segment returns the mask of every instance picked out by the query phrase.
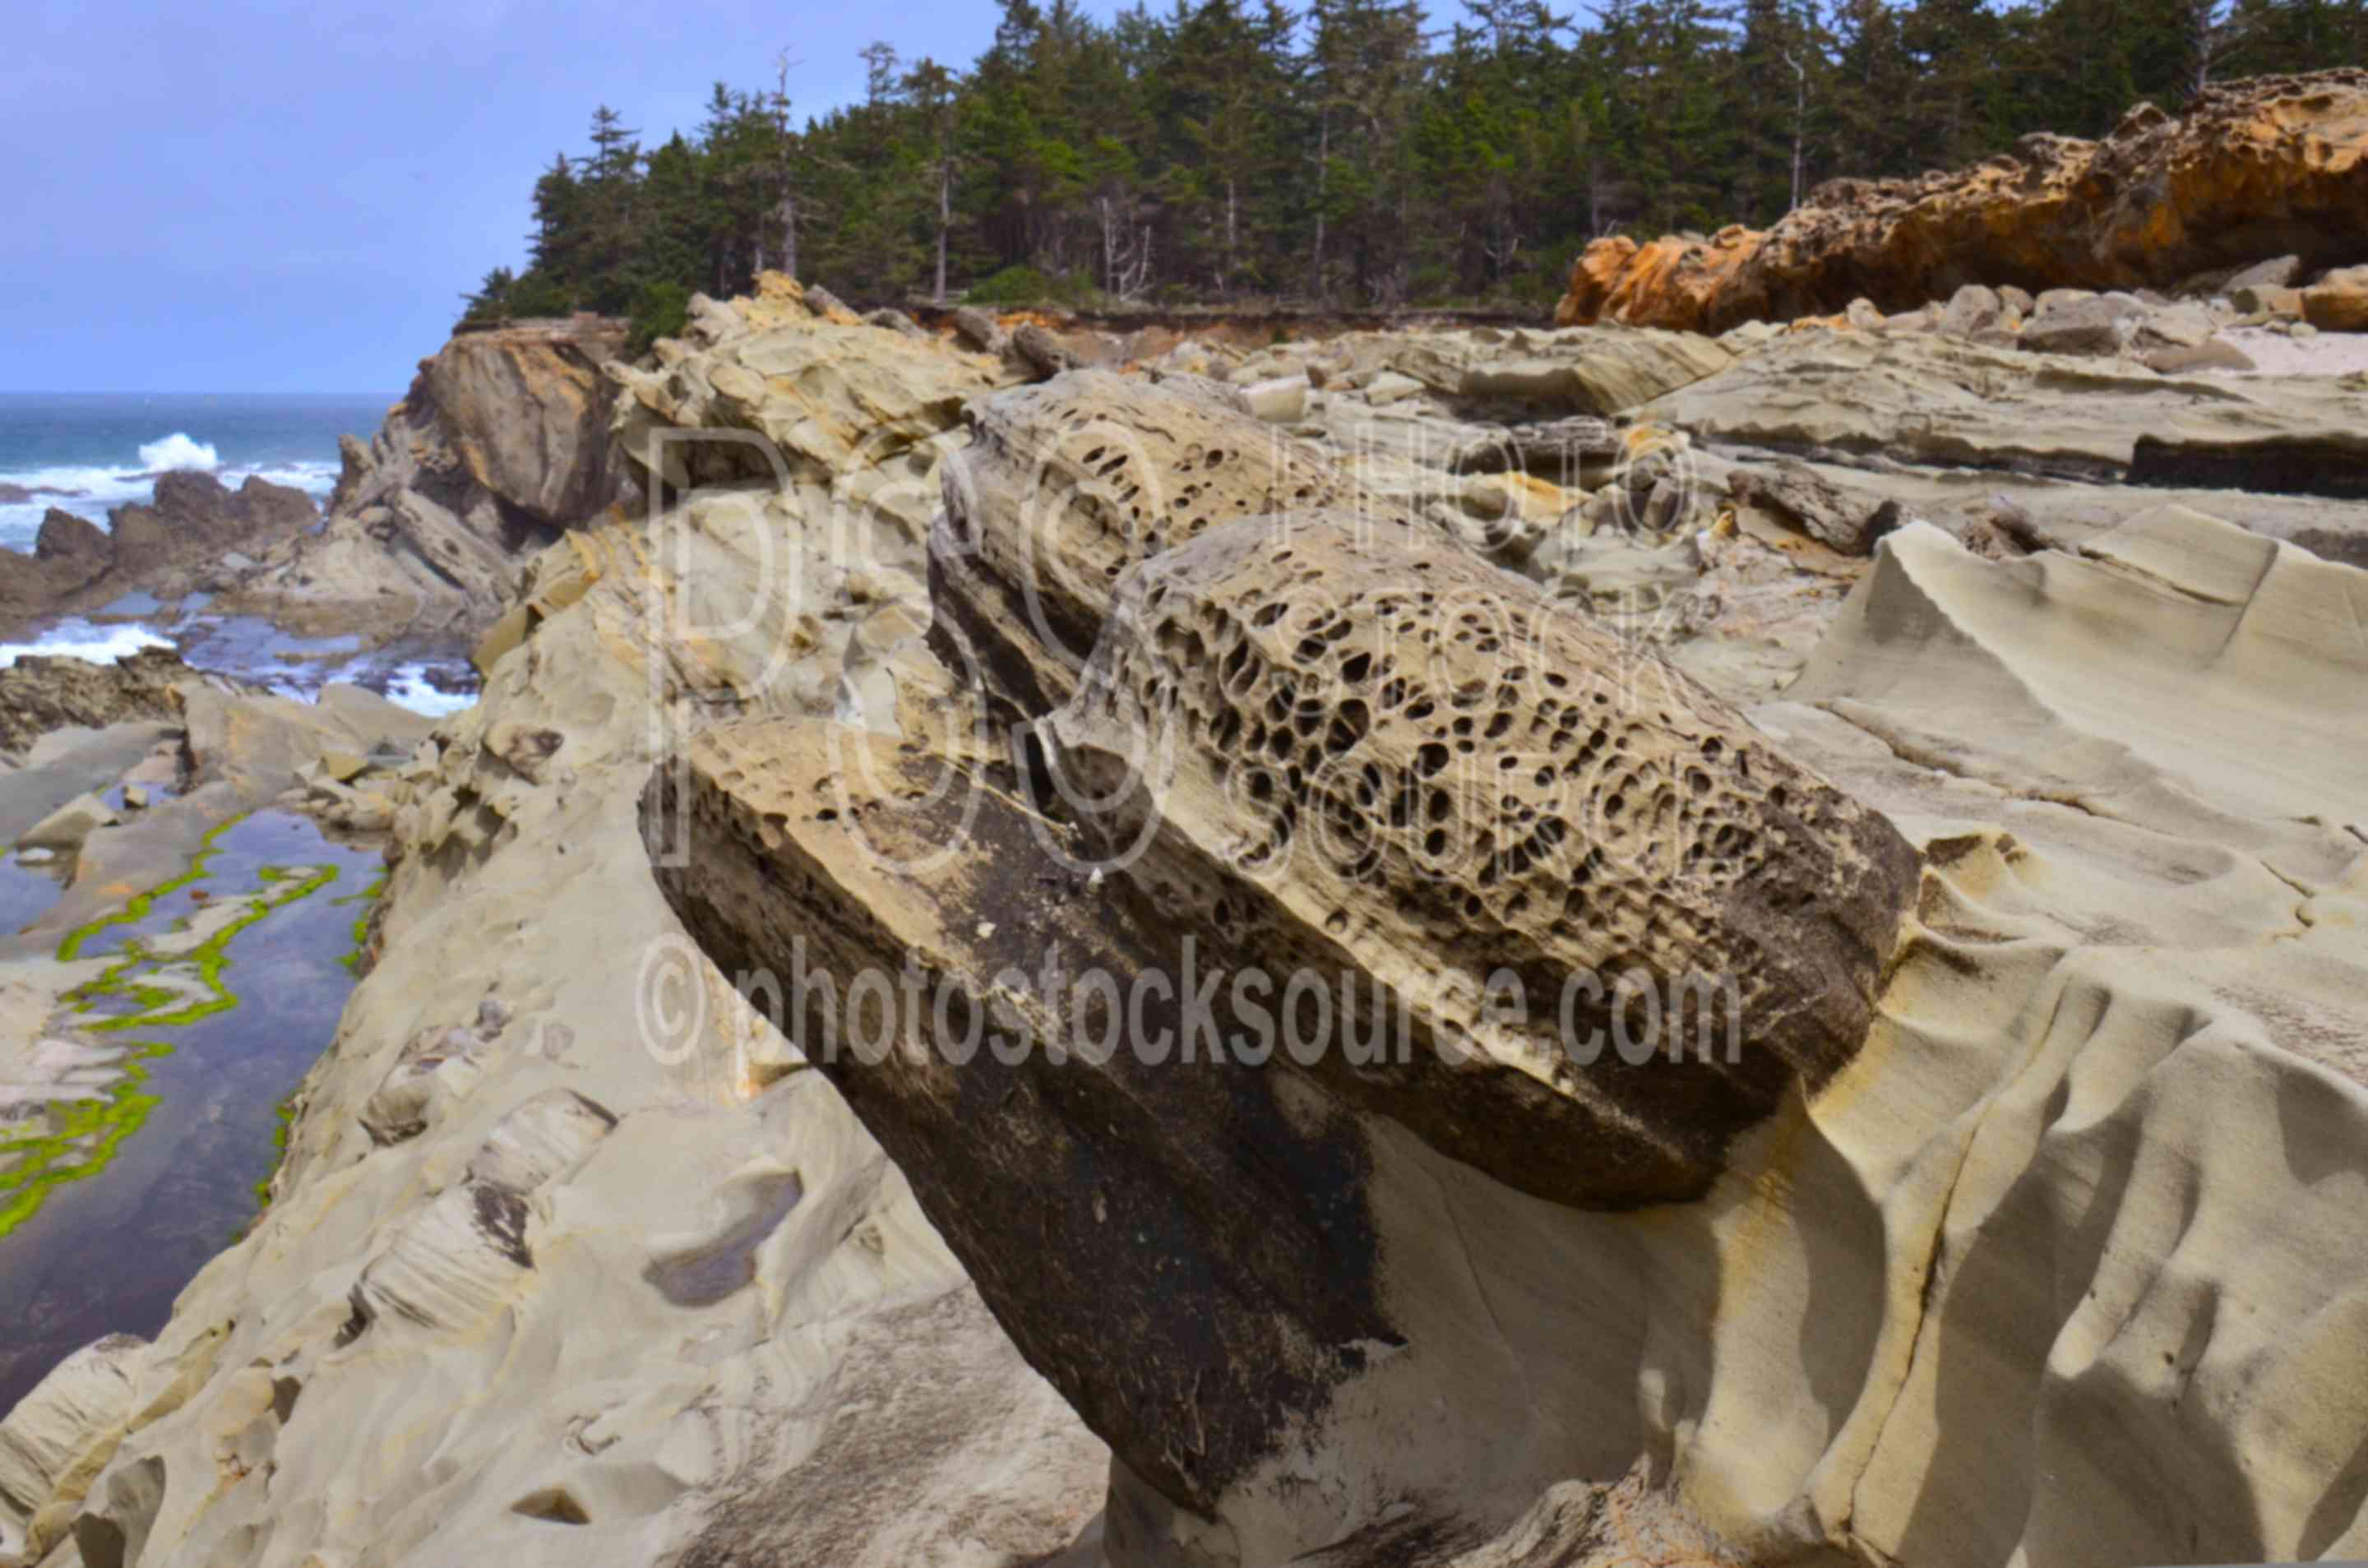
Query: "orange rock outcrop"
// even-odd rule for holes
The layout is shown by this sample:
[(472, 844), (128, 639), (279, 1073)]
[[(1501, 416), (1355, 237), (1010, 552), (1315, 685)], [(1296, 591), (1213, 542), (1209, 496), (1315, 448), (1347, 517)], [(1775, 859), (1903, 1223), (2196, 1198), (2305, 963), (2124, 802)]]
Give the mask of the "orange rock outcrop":
[(1605, 320), (1717, 332), (1744, 321), (1838, 312), (1860, 295), (1894, 312), (1945, 298), (1966, 282), (2101, 289), (2169, 285), (2203, 272), (2293, 253), (2315, 268), (2368, 260), (2368, 70), (2348, 68), (2300, 75), (2262, 77), (2208, 89), (2183, 119), (2141, 104), (2099, 142), (2039, 132), (1974, 167), (1907, 179), (1829, 181), (1767, 232), (1729, 227), (1710, 238), (1600, 239), (1580, 256), (1556, 314), (1563, 325)]

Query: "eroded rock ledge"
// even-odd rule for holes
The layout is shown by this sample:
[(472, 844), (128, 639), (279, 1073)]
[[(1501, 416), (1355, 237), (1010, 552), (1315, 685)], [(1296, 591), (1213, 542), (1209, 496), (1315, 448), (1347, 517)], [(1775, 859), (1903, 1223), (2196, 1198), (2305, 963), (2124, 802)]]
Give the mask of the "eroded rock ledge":
[[(1119, 1562), (1266, 1563), (1292, 1559), (1375, 1526), (1395, 1498), (1440, 1542), (1486, 1539), (1570, 1470), (1569, 1448), (1509, 1417), (1502, 1383), (1430, 1410), (1429, 1378), (1457, 1358), (1408, 1274), (1469, 1289), (1470, 1267), (1386, 1234), (1391, 1163), (1408, 1154), (1568, 1213), (1694, 1202), (1713, 1190), (1736, 1141), (1812, 1093), (1857, 1051), (1917, 878), (1916, 856), (1887, 824), (1782, 756), (1722, 701), (1433, 529), (1360, 512), (1246, 516), (1279, 482), (1254, 454), (1186, 438), (1212, 416), (1187, 399), (1141, 387), (1095, 403), (1110, 478), (1133, 439), (1188, 444), (1192, 460), (1156, 467), (1188, 502), (1212, 502), (1155, 511), (1190, 537), (1128, 572), (1124, 528), (949, 471), (949, 517), (965, 531), (967, 575), (938, 577), (940, 618), (993, 631), (1004, 701), (1064, 688), (1068, 704), (1033, 727), (1038, 768), (1014, 770), (950, 708), (896, 740), (795, 722), (717, 728), (653, 779), (643, 814), (654, 846), (688, 830), (699, 852), (660, 863), (659, 884), (723, 974), (837, 977), (792, 995), (791, 1033), (891, 1151), (1018, 1344), (1117, 1451), (1110, 1528)], [(1577, 977), (1628, 978), (1658, 999), (1707, 982), (1683, 1059), (1632, 1062), (1601, 1046), (1635, 994), (1588, 996)], [(919, 1002), (894, 1009), (894, 1051), (858, 1053), (853, 979), (908, 975)], [(1024, 566), (995, 586), (1003, 565), (1061, 561), (1064, 612), (1030, 618)], [(1525, 986), (1531, 1011), (1509, 1022), (1485, 994), (1492, 977)], [(1190, 1038), (1203, 1061), (1145, 1060), (1137, 1044)], [(1341, 1421), (1397, 1430), (1382, 1452), (1337, 1435)], [(981, 425), (1011, 419), (1054, 387), (992, 401)], [(1347, 492), (1315, 467), (1288, 485), (1302, 497)], [(1081, 675), (1060, 644), (1081, 630), (1099, 638)], [(977, 1028), (1013, 1050), (939, 1053)], [(1272, 978), (1263, 1004), (1234, 983), (1254, 967)]]
[(1970, 283), (2100, 290), (2171, 285), (2216, 267), (2232, 271), (2265, 257), (2293, 255), (2313, 268), (2359, 260), (2359, 213), (2368, 198), (2368, 72), (2346, 68), (2305, 75), (2263, 77), (2207, 89), (2183, 119), (2141, 104), (2100, 142), (2041, 133), (1974, 167), (1907, 180), (1830, 180), (1767, 232), (1731, 227), (1709, 238), (1600, 239), (1577, 262), (1556, 318), (1565, 324), (1600, 321), (1719, 332), (1742, 322), (1839, 312), (1862, 296), (1885, 311), (1911, 311)]

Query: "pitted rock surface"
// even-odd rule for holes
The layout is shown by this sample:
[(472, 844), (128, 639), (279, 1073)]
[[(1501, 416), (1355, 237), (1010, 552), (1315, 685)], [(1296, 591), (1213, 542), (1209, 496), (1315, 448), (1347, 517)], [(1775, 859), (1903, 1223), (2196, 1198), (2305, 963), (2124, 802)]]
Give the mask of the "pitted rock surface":
[(932, 597), (939, 614), (932, 642), (954, 670), (976, 669), (992, 691), (1023, 716), (1038, 716), (1066, 702), (1098, 635), (1116, 585), (1126, 570), (1221, 523), (1249, 516), (1312, 507), (1391, 517), (1405, 515), (1360, 488), (1349, 472), (1323, 452), (1248, 415), (1212, 401), (1099, 370), (1083, 370), (973, 403), (973, 442), (943, 467), (944, 507), (930, 540)]
[[(1657, 660), (1468, 554), (1398, 524), (1322, 515), (1232, 523), (1155, 561), (1125, 584), (1078, 699), (1041, 727), (1058, 770), (1126, 879), (1161, 906), (1287, 973), (1298, 966), (1365, 978), (1342, 989), (1374, 1009), (1349, 1030), (1412, 1027), (1414, 1071), (1400, 1084), (1347, 1073), (1342, 1085), (1511, 1186), (1578, 1207), (1616, 1206), (1696, 1195), (1715, 1174), (1725, 1140), (1764, 1117), (1794, 1077), (1816, 1086), (1857, 1049), (1917, 871), (1915, 856), (1886, 822), (1788, 760), (1725, 703)], [(1700, 1035), (1647, 1044), (1646, 991), (1656, 1005), (1691, 997)], [(1482, 987), (1497, 974), (1520, 980), (1528, 1015), (1518, 1023), (1493, 1017)], [(1634, 1062), (1612, 1040), (1661, 1049)]]

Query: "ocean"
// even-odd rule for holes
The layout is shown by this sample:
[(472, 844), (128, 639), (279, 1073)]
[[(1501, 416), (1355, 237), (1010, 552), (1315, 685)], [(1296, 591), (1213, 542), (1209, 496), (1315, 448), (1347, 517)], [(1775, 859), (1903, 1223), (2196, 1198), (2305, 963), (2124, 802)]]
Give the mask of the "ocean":
[[(119, 394), (0, 392), (0, 549), (29, 551), (47, 509), (55, 506), (106, 526), (109, 507), (152, 499), (156, 474), (175, 469), (208, 470), (233, 489), (252, 475), (302, 489), (324, 504), (341, 469), (340, 435), (375, 436), (395, 394)], [(409, 657), (343, 659), (353, 639), (301, 640), (279, 634), (259, 621), (209, 617), (195, 598), (173, 615), (142, 594), (115, 603), (99, 621), (70, 617), (46, 625), (28, 642), (0, 642), (0, 667), (26, 653), (69, 654), (104, 662), (148, 645), (176, 645), (193, 665), (265, 680), (290, 695), (309, 696), (324, 679), (357, 680), (416, 710), (440, 714), (468, 704), (469, 691), (438, 688), (474, 683), (448, 661), (440, 670)]]
[(349, 433), (370, 438), (398, 396), (383, 394), (122, 394), (0, 392), (0, 548), (29, 550), (45, 511), (53, 506), (104, 525), (108, 507), (150, 499), (157, 472), (173, 469), (209, 469), (233, 489), (251, 474), (301, 488), (324, 502), (340, 471), (338, 437)]

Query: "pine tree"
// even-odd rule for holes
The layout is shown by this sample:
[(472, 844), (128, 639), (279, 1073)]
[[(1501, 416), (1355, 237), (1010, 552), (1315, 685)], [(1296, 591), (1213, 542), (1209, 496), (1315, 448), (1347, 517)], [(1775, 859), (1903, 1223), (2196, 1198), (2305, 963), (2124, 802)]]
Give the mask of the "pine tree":
[(648, 152), (613, 108), (595, 109), (585, 152), (556, 156), (533, 182), (526, 267), (494, 269), (463, 299), (471, 323), (592, 310), (632, 312), (636, 343), (683, 319), (692, 291), (741, 292), (762, 267), (788, 267), (857, 299), (975, 297), (1019, 303), (1270, 293), (1349, 306), (1480, 298), (1550, 302), (1577, 252), (1596, 236), (1770, 222), (1832, 176), (1894, 176), (1968, 164), (2041, 130), (2099, 135), (2144, 98), (2175, 110), (2231, 75), (2359, 62), (2368, 47), (2368, 0), (1600, 0), (1581, 18), (1553, 12), (1546, 0), (1471, 0), (1460, 23), (1430, 36), (1416, 0), (1316, 0), (1300, 16), (1277, 0), (1173, 0), (1156, 16), (1139, 4), (1103, 24), (1074, 0), (1004, 0), (993, 43), (966, 73), (879, 42), (865, 51), (865, 99), (795, 127), (784, 55), (757, 91), (716, 84), (694, 136), (668, 135)]

